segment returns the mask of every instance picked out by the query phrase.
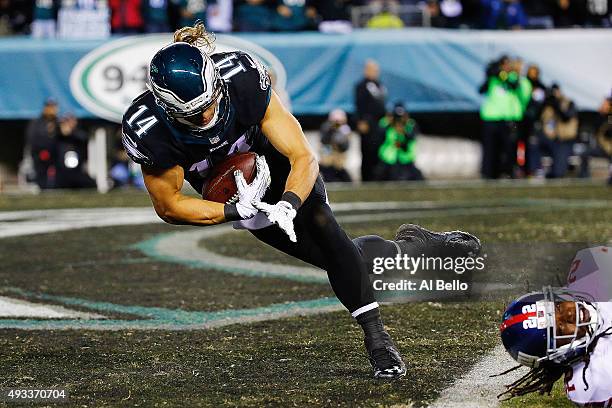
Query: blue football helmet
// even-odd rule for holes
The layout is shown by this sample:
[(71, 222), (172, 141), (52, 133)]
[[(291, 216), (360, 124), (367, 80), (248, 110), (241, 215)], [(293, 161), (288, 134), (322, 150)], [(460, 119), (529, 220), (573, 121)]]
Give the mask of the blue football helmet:
[[(544, 362), (551, 362), (557, 364), (569, 364), (577, 358), (583, 356), (594, 335), (602, 324), (596, 303), (590, 302), (587, 295), (558, 288), (544, 287), (542, 291), (527, 294), (512, 302), (505, 311), (500, 328), (500, 332), (503, 344), (510, 355), (520, 364), (531, 367), (537, 367)], [(576, 315), (575, 329), (572, 334), (562, 335), (558, 332), (556, 320), (556, 305), (568, 301), (575, 302)], [(584, 337), (578, 333), (581, 328), (587, 328)]]
[[(177, 122), (187, 129), (192, 136), (199, 137), (210, 136), (213, 130), (224, 126), (228, 120), (230, 111), (229, 104), (229, 97), (227, 87), (212, 59), (203, 51), (197, 47), (184, 42), (177, 42), (164, 47), (155, 54), (151, 61), (149, 68), (149, 78), (151, 89), (159, 106), (161, 106), (171, 120)], [(214, 105), (215, 107), (214, 116), (210, 122), (203, 124), (202, 113)]]

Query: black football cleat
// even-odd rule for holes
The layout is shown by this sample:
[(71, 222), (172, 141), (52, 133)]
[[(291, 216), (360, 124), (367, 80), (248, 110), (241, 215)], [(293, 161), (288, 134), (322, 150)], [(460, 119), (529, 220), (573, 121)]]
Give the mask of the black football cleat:
[(374, 336), (367, 336), (364, 341), (374, 373), (373, 374), (374, 378), (378, 380), (393, 380), (398, 379), (406, 375), (406, 366), (395, 346), (386, 331)]
[(473, 235), (462, 231), (438, 232), (433, 232), (414, 224), (404, 224), (399, 227), (395, 237), (395, 240), (402, 250), (402, 252), (413, 255), (422, 253), (427, 256), (454, 257), (472, 257), (479, 254), (482, 247), (479, 239)]

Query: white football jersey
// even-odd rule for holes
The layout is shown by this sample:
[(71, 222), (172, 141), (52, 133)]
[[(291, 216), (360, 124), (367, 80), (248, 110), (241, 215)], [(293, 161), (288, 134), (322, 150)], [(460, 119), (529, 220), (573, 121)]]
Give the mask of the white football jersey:
[[(565, 387), (568, 398), (573, 402), (580, 405), (587, 404), (595, 404), (592, 406), (608, 407), (612, 407), (612, 335), (600, 337), (591, 355), (590, 362), (583, 376), (584, 362), (580, 362), (573, 365), (571, 369), (566, 373), (565, 380)], [(598, 302), (597, 305), (599, 309), (600, 315), (603, 319), (603, 323), (597, 333), (604, 331), (612, 326), (612, 302)]]

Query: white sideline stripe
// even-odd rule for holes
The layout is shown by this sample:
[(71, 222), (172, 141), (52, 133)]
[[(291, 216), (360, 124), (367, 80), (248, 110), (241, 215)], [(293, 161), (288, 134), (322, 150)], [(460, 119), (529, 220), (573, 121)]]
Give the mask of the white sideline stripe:
[(352, 317), (356, 318), (358, 316), (366, 312), (379, 307), (379, 305), (376, 301), (367, 305), (361, 307), (351, 313)]
[(92, 227), (145, 224), (162, 222), (151, 207), (138, 208), (108, 208), (86, 209), (38, 210), (32, 211), (0, 212), (0, 238), (12, 237), (53, 232)]
[[(162, 223), (152, 207), (120, 207), (113, 208), (68, 209), (52, 210), (14, 211), (0, 212), (0, 238), (13, 237), (95, 227), (100, 227)], [(441, 207), (434, 202), (360, 202), (331, 204), (332, 209), (340, 213), (361, 210), (365, 211), (388, 210), (408, 210), (401, 212), (388, 212), (380, 214), (371, 214), (341, 215), (336, 218), (341, 222), (359, 222), (365, 219), (371, 222), (395, 219), (401, 219), (408, 221), (416, 217), (423, 218), (435, 218), (441, 216), (458, 216), (486, 214), (504, 214), (521, 213), (525, 211), (523, 206), (495, 208), (475, 206), (470, 208), (447, 208)], [(533, 211), (548, 211), (548, 207), (542, 206), (529, 209)], [(590, 201), (599, 204), (607, 204), (604, 202)]]
[(0, 296), (0, 318), (37, 318), (52, 319), (57, 318), (61, 319), (65, 318), (72, 319), (104, 319), (105, 316), (97, 314), (76, 311), (68, 309), (62, 306), (28, 302), (28, 301)]
[[(152, 207), (122, 207), (114, 208), (105, 208), (63, 209), (45, 210), (11, 211), (0, 212), (0, 238), (13, 237), (95, 227), (148, 224), (153, 223), (162, 223)], [(387, 210), (429, 208), (435, 208), (435, 202), (408, 203), (404, 202), (357, 202), (353, 203), (340, 203), (331, 205), (334, 210), (340, 212), (355, 210)], [(401, 216), (396, 213), (396, 217)]]
[(486, 408), (499, 406), (499, 401), (496, 396), (505, 390), (505, 384), (511, 383), (526, 373), (527, 368), (522, 368), (503, 376), (495, 377), (489, 376), (504, 372), (518, 364), (511, 358), (502, 345), (498, 345), (481, 360), (472, 367), (469, 372), (461, 377), (450, 387), (444, 390), (436, 401), (429, 406), (433, 408)]

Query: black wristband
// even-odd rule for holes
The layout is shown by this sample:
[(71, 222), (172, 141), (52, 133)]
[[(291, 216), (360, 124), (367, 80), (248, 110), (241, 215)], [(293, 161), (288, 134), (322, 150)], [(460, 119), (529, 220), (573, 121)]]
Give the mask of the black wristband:
[(289, 202), (296, 211), (297, 211), (302, 204), (302, 201), (299, 196), (291, 191), (287, 191), (282, 195), (281, 200), (284, 201)]
[(242, 218), (238, 212), (237, 207), (235, 204), (226, 204), (224, 207), (224, 212), (225, 220), (228, 221), (232, 221), (241, 220)]

